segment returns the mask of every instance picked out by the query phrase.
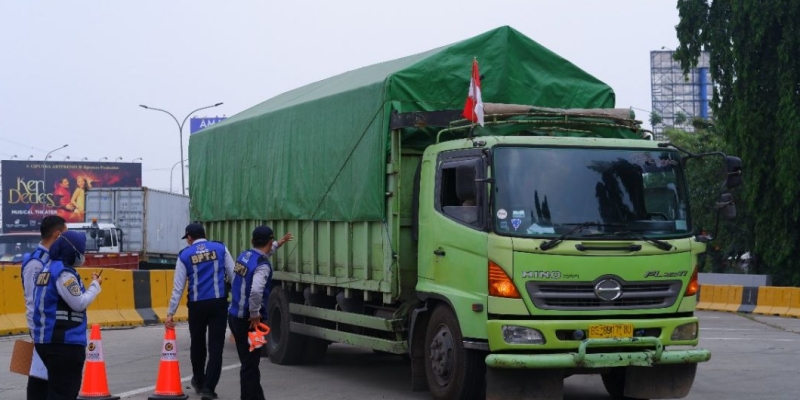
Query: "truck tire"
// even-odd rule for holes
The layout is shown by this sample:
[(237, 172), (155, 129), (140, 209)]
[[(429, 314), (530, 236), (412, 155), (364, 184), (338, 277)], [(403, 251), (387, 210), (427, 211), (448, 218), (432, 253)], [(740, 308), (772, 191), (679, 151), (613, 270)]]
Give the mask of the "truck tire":
[(648, 400), (646, 399), (637, 399), (624, 396), (625, 382), (625, 367), (620, 368), (612, 368), (610, 372), (601, 375), (603, 384), (608, 394), (615, 400)]
[(464, 349), (462, 336), (457, 318), (448, 306), (440, 305), (433, 311), (426, 330), (425, 341), (425, 370), (430, 391), (433, 398), (437, 400), (462, 400), (483, 399), (485, 395), (485, 382), (486, 368), (483, 355), (479, 352)]
[(305, 353), (306, 337), (299, 334), (290, 332), (290, 327), (292, 319), (289, 309), (289, 299), (286, 292), (280, 287), (275, 287), (270, 294), (267, 305), (269, 326), (270, 330), (267, 344), (269, 356), (272, 363), (282, 365), (295, 365), (302, 362)]

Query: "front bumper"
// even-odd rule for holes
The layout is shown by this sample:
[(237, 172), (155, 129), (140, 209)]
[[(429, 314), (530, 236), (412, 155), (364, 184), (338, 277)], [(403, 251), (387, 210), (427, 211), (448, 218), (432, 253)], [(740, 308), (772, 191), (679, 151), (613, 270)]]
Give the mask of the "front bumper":
[[(640, 337), (621, 339), (587, 339), (581, 342), (577, 352), (554, 354), (490, 354), (485, 360), (487, 367), (506, 369), (547, 369), (570, 368), (598, 368), (636, 366), (650, 366), (672, 364), (698, 363), (710, 360), (711, 355), (709, 351), (704, 349), (674, 350), (666, 351), (661, 341), (655, 337)], [(605, 347), (640, 346), (644, 345), (655, 348), (628, 352), (596, 353), (587, 354), (587, 347)]]

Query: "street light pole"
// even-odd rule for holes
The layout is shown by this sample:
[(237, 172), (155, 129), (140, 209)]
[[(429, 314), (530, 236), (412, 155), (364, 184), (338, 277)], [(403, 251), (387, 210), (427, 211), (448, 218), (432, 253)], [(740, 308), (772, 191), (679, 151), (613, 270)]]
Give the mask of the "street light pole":
[(181, 160), (173, 165), (171, 169), (170, 178), (170, 193), (172, 193), (173, 181), (173, 173), (175, 166), (179, 165), (177, 164), (182, 164), (182, 163), (187, 160)]
[[(224, 103), (220, 102), (213, 105), (202, 107), (195, 110), (191, 112), (184, 118), (183, 122), (179, 122), (177, 118), (171, 113), (165, 110), (157, 108), (150, 107), (146, 105), (138, 105), (141, 107), (148, 110), (160, 111), (165, 113), (171, 116), (176, 123), (179, 129), (181, 164), (185, 161), (184, 158), (183, 146), (182, 137), (182, 129), (185, 123), (192, 115), (198, 111), (219, 106)], [(185, 172), (182, 164), (181, 174), (182, 182), (182, 194), (186, 195), (185, 194)]]
[[(54, 152), (65, 148), (68, 147), (68, 143), (64, 145), (49, 152), (48, 152), (43, 163), (43, 184), (45, 192), (47, 190), (46, 175), (47, 164), (47, 160), (51, 155)], [(46, 211), (46, 204), (47, 203), (43, 202), (43, 211)], [(45, 216), (47, 215), (43, 215), (43, 217)]]

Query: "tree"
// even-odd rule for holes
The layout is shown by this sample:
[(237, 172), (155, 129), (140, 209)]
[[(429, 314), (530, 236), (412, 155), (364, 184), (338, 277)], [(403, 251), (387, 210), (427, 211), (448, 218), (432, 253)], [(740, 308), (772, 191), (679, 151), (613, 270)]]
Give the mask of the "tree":
[(682, 112), (679, 111), (675, 113), (674, 120), (674, 126), (678, 127), (679, 126), (683, 126), (687, 121), (687, 116)]
[(793, 0), (677, 0), (680, 21), (676, 28), (680, 45), (676, 51), (676, 58), (680, 61), (685, 72), (696, 66), (701, 51), (709, 51), (711, 76), (715, 84), (712, 105), (722, 138), (732, 153), (743, 158), (745, 182), (740, 203), (744, 202), (754, 223), (749, 245), (763, 265), (755, 267), (773, 275), (775, 284), (800, 285), (800, 205), (797, 199), (800, 192), (800, 120), (800, 50), (800, 2)]
[(649, 120), (651, 127), (655, 128), (655, 126), (660, 124), (664, 121), (661, 115), (654, 111), (651, 111), (650, 115)]
[[(717, 157), (691, 159), (686, 163), (685, 174), (689, 190), (688, 194), (693, 228), (697, 232), (705, 231), (716, 238), (709, 244), (703, 267), (703, 272), (726, 272), (724, 261), (730, 257), (736, 258), (747, 251), (751, 233), (749, 213), (745, 205), (737, 204), (737, 219), (732, 221), (719, 220), (714, 206), (719, 197), (724, 176), (723, 164), (721, 159)], [(726, 150), (720, 134), (716, 133), (712, 123), (707, 123), (699, 128), (696, 124), (694, 132), (671, 128), (664, 132), (670, 142), (693, 153), (705, 153)], [(738, 196), (738, 191), (733, 193)]]

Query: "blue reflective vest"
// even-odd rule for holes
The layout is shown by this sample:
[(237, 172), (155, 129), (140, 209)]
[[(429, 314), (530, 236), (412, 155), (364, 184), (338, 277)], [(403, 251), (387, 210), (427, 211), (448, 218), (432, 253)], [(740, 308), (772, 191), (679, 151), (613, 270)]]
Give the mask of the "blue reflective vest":
[[(30, 261), (35, 259), (40, 261), (44, 267), (50, 260), (49, 253), (46, 249), (38, 248), (31, 253), (24, 253), (21, 269), (21, 276), (24, 277), (25, 276), (24, 272), (26, 267)], [(21, 279), (23, 290), (25, 290), (25, 279)]]
[[(259, 266), (266, 265), (271, 269), (271, 265), (268, 258), (253, 250), (247, 250), (240, 254), (236, 261), (234, 268), (234, 277), (231, 286), (231, 291), (232, 299), (229, 310), (230, 315), (240, 318), (249, 318), (250, 297), (255, 271)], [(271, 287), (272, 274), (267, 275), (267, 279), (262, 300), (262, 305), (260, 309), (260, 313), (263, 319), (267, 318), (266, 308), (263, 304), (268, 299)]]
[(179, 256), (186, 269), (188, 282), (188, 301), (191, 302), (228, 297), (225, 288), (225, 262), (226, 248), (221, 242), (208, 241), (196, 242), (182, 250)]
[(87, 324), (85, 312), (72, 310), (66, 302), (62, 299), (57, 290), (57, 281), (62, 272), (70, 275), (70, 280), (74, 279), (80, 293), (84, 293), (85, 289), (82, 281), (76, 270), (64, 264), (60, 261), (53, 261), (36, 276), (34, 292), (35, 303), (33, 320), (34, 324), (33, 337), (35, 343), (55, 343), (72, 344), (86, 346), (87, 342), (86, 336)]

